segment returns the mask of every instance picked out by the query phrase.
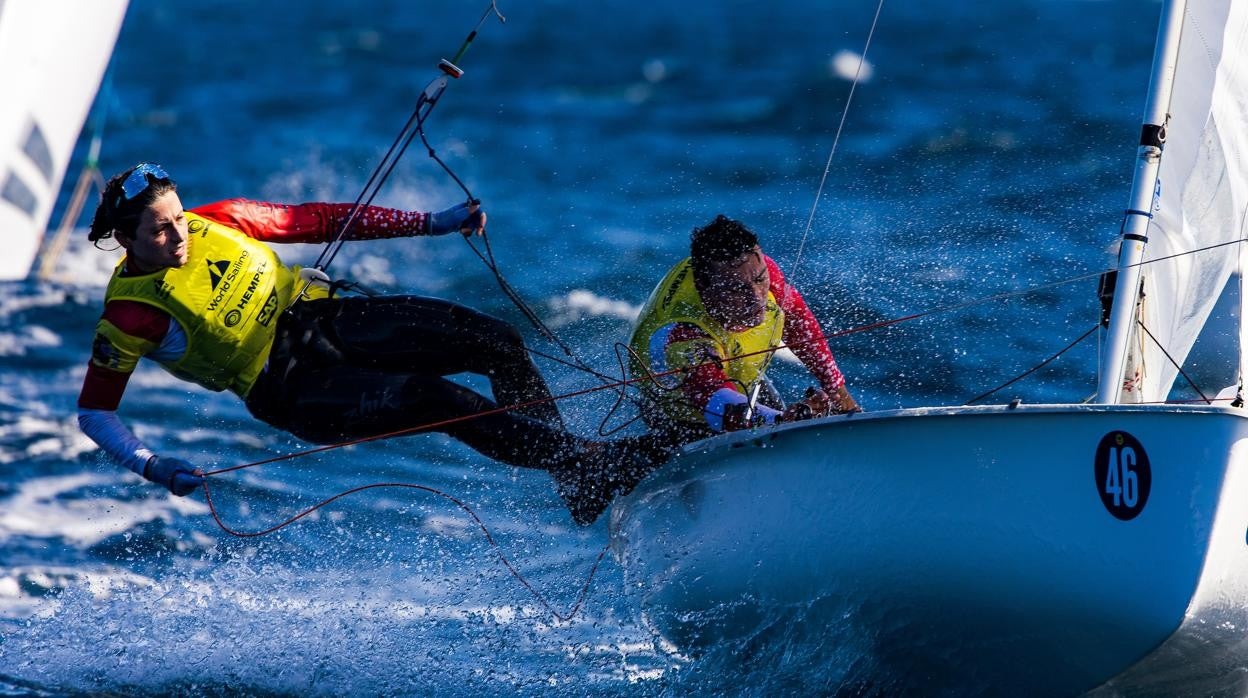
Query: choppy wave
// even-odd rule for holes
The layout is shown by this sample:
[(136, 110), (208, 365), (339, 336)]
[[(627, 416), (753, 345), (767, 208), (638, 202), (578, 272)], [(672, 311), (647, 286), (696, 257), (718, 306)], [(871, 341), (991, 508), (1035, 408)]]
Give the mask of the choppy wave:
[(204, 514), (208, 509), (201, 503), (191, 499), (177, 498), (149, 490), (146, 497), (139, 499), (121, 499), (104, 496), (81, 496), (94, 489), (108, 489), (116, 485), (116, 479), (92, 473), (77, 473), (69, 475), (32, 478), (19, 483), (7, 500), (5, 508), (0, 514), (0, 543), (16, 537), (28, 539), (53, 539), (82, 548), (89, 547), (115, 536), (122, 535), (149, 521), (172, 522), (175, 518)]
[(601, 317), (614, 318), (631, 322), (635, 321), (641, 311), (641, 305), (622, 300), (605, 297), (584, 289), (576, 289), (569, 292), (564, 296), (551, 299), (549, 304), (555, 313), (550, 322), (553, 327), (566, 326), (584, 318)]
[[(29, 600), (6, 603), (7, 617), (25, 615), (22, 631), (0, 644), (0, 666), (25, 681), (54, 690), (192, 691), (295, 692), (322, 695), (341, 694), (362, 686), (381, 693), (540, 691), (544, 693), (576, 694), (593, 685), (609, 692), (628, 686), (644, 691), (680, 664), (655, 648), (649, 634), (594, 606), (569, 623), (553, 621), (544, 609), (509, 593), (516, 601), (488, 601), (509, 583), (496, 569), (458, 572), (426, 563), (327, 569), (323, 561), (294, 562), (251, 551), (202, 562), (182, 559), (155, 579), (109, 570), (39, 569), (15, 570), (0, 578), (0, 598), (7, 598), (15, 585), (42, 594), (38, 604)], [(475, 662), (472, 658), (520, 651), (525, 661)]]

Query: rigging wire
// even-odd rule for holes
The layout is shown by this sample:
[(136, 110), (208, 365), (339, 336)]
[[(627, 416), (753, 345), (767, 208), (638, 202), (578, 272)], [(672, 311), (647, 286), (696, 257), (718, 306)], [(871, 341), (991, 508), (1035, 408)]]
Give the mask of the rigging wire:
[[(822, 196), (856, 90), (861, 79), (862, 73), (883, 6), (885, 0), (879, 0), (858, 64), (835, 134), (804, 229), (791, 270), (790, 283), (786, 286), (784, 306), (788, 304), (790, 295), (795, 287), (795, 282), (800, 270), (804, 248), (812, 228), (814, 219)], [(746, 392), (750, 397), (746, 414), (748, 419), (754, 412), (759, 391), (756, 386), (761, 384), (774, 357), (774, 352), (765, 359), (755, 384)], [(775, 342), (777, 325), (773, 327), (768, 344)]]
[[(492, 0), (451, 61), (441, 60), (438, 67), (444, 73), (430, 82), (419, 96), (412, 113), (370, 176), (337, 233), (327, 244), (313, 265), (315, 272), (307, 279), (292, 303), (303, 297), (315, 278), (326, 280), (326, 271), (346, 241), (363, 211), (370, 206), (415, 138), (419, 137), (428, 155), (454, 182), (463, 193), (470, 205), (479, 205), (480, 201), (463, 180), (437, 153), (428, 138), (425, 128), (426, 121), (446, 89), (450, 79), (460, 77), (465, 73), (457, 66), (487, 19), (493, 14), (504, 24), (506, 20), (497, 7), (497, 0)], [(465, 236), (466, 243), (491, 272), (503, 293), (538, 332), (547, 340), (559, 348), (578, 369), (609, 383), (609, 378), (596, 371), (577, 355), (540, 317), (524, 300), (503, 274), (494, 255), (488, 234), (482, 229), (480, 235), (483, 241), (484, 253), (473, 244), (470, 235)]]
[(1147, 335), (1189, 384), (1206, 404), (1211, 404), (1211, 400), (1201, 390), (1178, 362), (1173, 358), (1169, 352), (1151, 332), (1142, 321), (1137, 320), (1138, 325)]
[(1055, 360), (1093, 334), (1101, 326), (1099, 322), (1079, 337), (1057, 352), (1021, 374), (990, 390), (968, 400), (963, 404), (969, 406), (1005, 388), (1035, 372)]
[[(1241, 347), (1241, 356), (1238, 367), (1237, 386), (1236, 394), (1231, 406), (1242, 407), (1244, 403), (1243, 395), (1244, 391), (1244, 368), (1245, 362), (1243, 357), (1244, 347)], [(1242, 309), (1244, 295), (1248, 290), (1248, 284), (1244, 276), (1244, 251), (1241, 247), (1236, 256), (1237, 271), (1239, 278), (1239, 289)], [(1246, 203), (1240, 217), (1240, 238), (1245, 237), (1245, 226), (1248, 226), (1248, 203)], [(1241, 323), (1246, 321), (1241, 317)]]
[(74, 226), (80, 218), (90, 193), (103, 193), (105, 182), (99, 168), (99, 159), (107, 116), (114, 97), (112, 85), (112, 71), (111, 66), (105, 73), (97, 101), (98, 105), (90, 121), (91, 138), (87, 155), (69, 202), (62, 217), (56, 233), (47, 244), (41, 256), (38, 278), (45, 281), (52, 280), (55, 274), (57, 263), (65, 250)]
[[(338, 253), (343, 243), (349, 239), (351, 231), (364, 209), (370, 206), (416, 135), (420, 131), (448, 85), (449, 79), (461, 77), (464, 73), (455, 63), (443, 59), (438, 66), (443, 73), (430, 82), (420, 94), (410, 116), (368, 179), (339, 230), (327, 244), (313, 265), (314, 269), (324, 274)], [(481, 27), (491, 14), (496, 15), (502, 24), (506, 19), (498, 10), (496, 0), (491, 0), (479, 21), (465, 39), (455, 57), (456, 62), (461, 59), (477, 35)], [(443, 168), (469, 196), (470, 202), (475, 201), (465, 185), (441, 160), (436, 160)], [(309, 279), (295, 297), (295, 301), (302, 297), (311, 283)]]
[[(561, 360), (542, 354), (533, 353), (572, 367), (596, 377), (604, 383), (609, 383), (612, 379), (591, 367), (574, 352), (569, 345), (562, 341), (557, 335), (524, 300), (503, 275), (495, 257), (487, 233), (483, 231), (481, 236), (483, 241), (484, 253), (475, 246), (469, 238), (465, 238), (469, 247), (493, 274), (498, 285), (504, 294), (530, 323), (545, 339), (559, 348), (570, 361)], [(423, 131), (421, 135), (423, 141), (424, 136)]]

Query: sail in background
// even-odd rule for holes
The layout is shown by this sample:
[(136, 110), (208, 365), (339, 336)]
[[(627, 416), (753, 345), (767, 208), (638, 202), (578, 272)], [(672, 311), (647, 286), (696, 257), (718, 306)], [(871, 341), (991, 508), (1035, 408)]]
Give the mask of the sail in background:
[(0, 95), (5, 95), (0, 112), (0, 238), (5, 254), (0, 257), (0, 280), (22, 279), (28, 274), (52, 211), (74, 147), (112, 53), (128, 0), (93, 0), (89, 2), (46, 2), (42, 0), (0, 0)]
[[(1248, 40), (1248, 3), (1225, 0), (1191, 0), (1187, 4), (1168, 125), (1145, 262), (1243, 238), (1248, 194)], [(1141, 354), (1144, 370), (1137, 401), (1165, 401), (1175, 381), (1179, 369), (1163, 354), (1162, 347), (1182, 365), (1229, 279), (1240, 269), (1243, 243), (1148, 264), (1143, 268), (1145, 297), (1141, 321), (1158, 342), (1143, 334), (1132, 344)], [(1241, 321), (1239, 368), (1242, 377), (1248, 336)]]

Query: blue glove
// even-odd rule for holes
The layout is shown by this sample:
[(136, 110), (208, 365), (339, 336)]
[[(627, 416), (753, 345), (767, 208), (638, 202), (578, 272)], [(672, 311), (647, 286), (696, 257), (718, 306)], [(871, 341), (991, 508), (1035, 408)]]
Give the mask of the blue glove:
[(143, 476), (150, 481), (163, 485), (172, 493), (177, 496), (185, 496), (203, 484), (203, 476), (188, 462), (177, 458), (153, 456), (145, 466)]
[(480, 208), (479, 203), (462, 203), (442, 211), (429, 213), (427, 219), (427, 234), (434, 235), (442, 235), (457, 231), (467, 237), (475, 233), (480, 234), (484, 231), (486, 220), (485, 212)]

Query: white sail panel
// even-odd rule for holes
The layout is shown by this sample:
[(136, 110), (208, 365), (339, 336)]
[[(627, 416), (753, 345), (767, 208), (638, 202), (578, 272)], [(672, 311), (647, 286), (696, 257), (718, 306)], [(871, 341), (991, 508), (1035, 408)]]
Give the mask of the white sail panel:
[[(1244, 236), (1243, 221), (1248, 198), (1248, 54), (1248, 3), (1225, 0), (1192, 0), (1187, 4), (1164, 150), (1145, 260), (1156, 260), (1238, 239)], [(1138, 400), (1165, 401), (1179, 372), (1167, 354), (1180, 365), (1187, 356), (1228, 279), (1238, 267), (1240, 251), (1235, 244), (1203, 252), (1150, 263), (1144, 267), (1144, 298), (1141, 319), (1149, 332), (1132, 345), (1142, 347), (1143, 375)]]
[(110, 58), (125, 12), (127, 0), (92, 0), (88, 2), (70, 2), (66, 0), (8, 0), (0, 4), (0, 88), (4, 106), (0, 106), (0, 240), (6, 253), (0, 257), (0, 280), (25, 278), (36, 254), (76, 142)]

